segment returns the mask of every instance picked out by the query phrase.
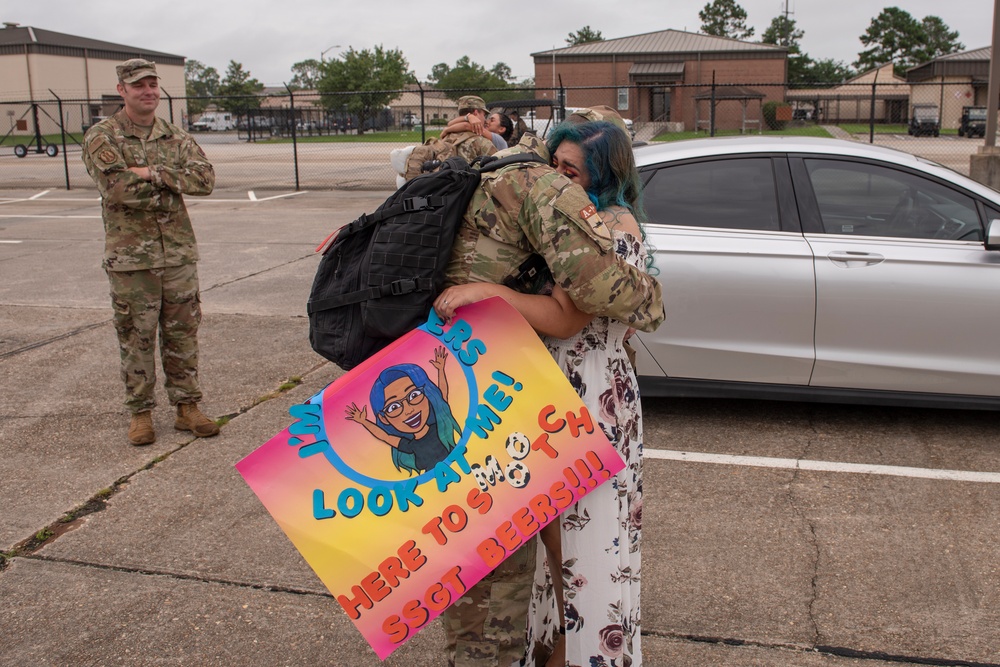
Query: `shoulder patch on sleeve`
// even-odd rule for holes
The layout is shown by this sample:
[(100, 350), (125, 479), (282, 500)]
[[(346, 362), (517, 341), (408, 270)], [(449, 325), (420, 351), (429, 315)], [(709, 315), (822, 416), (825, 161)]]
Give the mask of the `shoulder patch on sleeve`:
[(107, 138), (103, 137), (91, 143), (88, 147), (88, 151), (96, 166), (102, 171), (107, 171), (113, 168), (125, 168), (126, 164), (124, 158), (119, 150), (115, 148)]
[(606, 250), (612, 247), (612, 237), (609, 229), (602, 219), (594, 205), (581, 187), (574, 185), (563, 189), (552, 203), (553, 207), (560, 212), (569, 220), (576, 223), (581, 229), (601, 247)]

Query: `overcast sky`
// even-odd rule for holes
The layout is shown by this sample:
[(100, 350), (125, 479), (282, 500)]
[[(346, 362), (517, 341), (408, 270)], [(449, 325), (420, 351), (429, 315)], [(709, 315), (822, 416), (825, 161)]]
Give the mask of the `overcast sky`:
[[(358, 50), (380, 45), (401, 50), (418, 78), (425, 81), (433, 65), (444, 62), (452, 66), (464, 54), (488, 69), (500, 61), (507, 63), (518, 80), (535, 74), (531, 53), (566, 46), (566, 36), (586, 25), (610, 39), (669, 29), (697, 32), (701, 23), (698, 13), (709, 0), (534, 0), (501, 0), (494, 2), (371, 0), (215, 0), (169, 4), (92, 0), (76, 2), (39, 0), (3, 3), (0, 20), (198, 59), (223, 74), (230, 60), (237, 60), (257, 79), (270, 86), (291, 80), (290, 65), (309, 58), (333, 57), (351, 47)], [(940, 17), (953, 30), (957, 30), (967, 50), (990, 45), (993, 3), (989, 0), (887, 0), (884, 4), (867, 0), (789, 0), (791, 16), (804, 33), (801, 49), (814, 59), (831, 58), (851, 64), (863, 47), (858, 39), (884, 6), (898, 6), (918, 20), (932, 14)], [(784, 0), (739, 0), (758, 39), (783, 8)], [(456, 14), (449, 18), (442, 13), (448, 8)]]

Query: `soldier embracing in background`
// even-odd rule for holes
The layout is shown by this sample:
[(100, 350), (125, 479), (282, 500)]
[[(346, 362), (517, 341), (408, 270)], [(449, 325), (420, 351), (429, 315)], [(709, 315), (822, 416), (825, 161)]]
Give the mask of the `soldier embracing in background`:
[(161, 97), (155, 63), (133, 58), (117, 66), (118, 89), (125, 106), (113, 116), (95, 125), (85, 134), (83, 160), (101, 195), (106, 241), (103, 265), (109, 278), (121, 359), (121, 373), (126, 389), (125, 404), (132, 414), (127, 438), (131, 445), (147, 445), (156, 441), (151, 412), (154, 406), (156, 336), (159, 330), (162, 363), (169, 402), (177, 408), (175, 427), (203, 438), (219, 434), (219, 426), (203, 414), (196, 405), (202, 398), (197, 375), (198, 356), (197, 333), (201, 318), (200, 296), (196, 265), (198, 257), (194, 232), (181, 195), (210, 195), (215, 184), (214, 169), (190, 134), (154, 115)]

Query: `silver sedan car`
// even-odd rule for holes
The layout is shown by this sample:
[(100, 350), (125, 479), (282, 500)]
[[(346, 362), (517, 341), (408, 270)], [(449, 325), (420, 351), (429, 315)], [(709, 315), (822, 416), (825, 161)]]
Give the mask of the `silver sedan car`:
[(635, 153), (644, 185), (648, 237), (663, 288), (666, 320), (655, 333), (636, 336), (641, 389), (645, 396), (711, 396), (987, 409), (1000, 409), (1000, 193), (943, 167), (909, 154), (855, 142), (793, 137), (746, 137), (697, 140), (637, 147)]

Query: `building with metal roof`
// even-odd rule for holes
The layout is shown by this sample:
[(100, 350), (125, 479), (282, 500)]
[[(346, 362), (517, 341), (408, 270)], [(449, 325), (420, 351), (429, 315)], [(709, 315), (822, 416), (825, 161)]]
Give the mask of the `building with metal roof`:
[(940, 107), (941, 128), (955, 128), (959, 127), (963, 106), (987, 106), (989, 70), (992, 49), (988, 46), (961, 52), (944, 55), (910, 68), (905, 75), (911, 87), (911, 104), (934, 104)]
[[(555, 98), (561, 88), (567, 88), (565, 105), (571, 107), (606, 104), (638, 123), (666, 124), (673, 129), (694, 129), (699, 120), (697, 96), (714, 87), (742, 86), (753, 90), (754, 98), (761, 101), (782, 100), (787, 71), (787, 48), (671, 29), (632, 36), (610, 39), (532, 53), (535, 65), (535, 84), (538, 97)], [(740, 127), (746, 125), (746, 105), (736, 104), (718, 108), (718, 127)], [(718, 100), (733, 96), (719, 94)]]
[[(130, 58), (142, 58), (156, 62), (164, 100), (157, 113), (178, 124), (184, 122), (186, 107), (184, 100), (170, 101), (171, 97), (183, 98), (185, 94), (184, 56), (118, 44), (7, 22), (0, 29), (0, 103), (10, 122), (12, 134), (35, 134), (35, 124), (46, 125), (38, 130), (43, 134), (58, 133), (58, 114), (54, 110), (56, 100), (62, 100), (67, 131), (78, 131), (96, 118), (109, 115), (120, 107), (121, 99), (116, 90), (117, 82), (116, 65)], [(9, 128), (1, 126), (5, 135)]]

